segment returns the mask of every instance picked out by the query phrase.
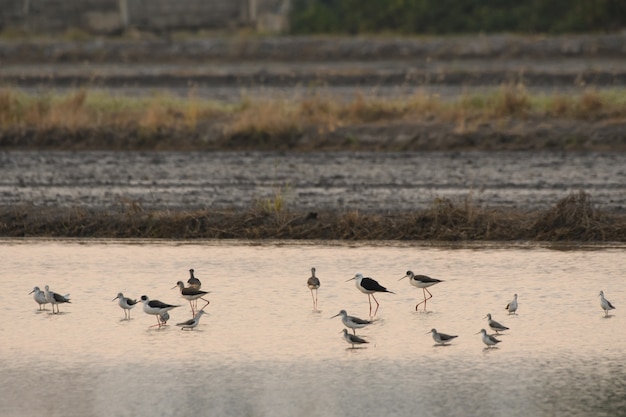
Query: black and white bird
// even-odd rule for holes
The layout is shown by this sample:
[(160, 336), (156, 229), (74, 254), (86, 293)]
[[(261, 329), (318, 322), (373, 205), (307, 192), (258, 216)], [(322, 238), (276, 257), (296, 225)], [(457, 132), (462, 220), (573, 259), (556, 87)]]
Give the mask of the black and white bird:
[(481, 329), (481, 331), (477, 333), (475, 334), (477, 334), (481, 333), (481, 337), (484, 344), (488, 347), (492, 347), (501, 342), (501, 341), (497, 339), (492, 335), (487, 334), (486, 330), (485, 329)]
[(201, 287), (201, 281), (197, 278), (194, 275), (194, 269), (189, 269), (190, 277), (187, 282), (189, 287), (191, 288), (200, 289)]
[[(67, 303), (71, 303), (69, 298), (69, 294), (62, 295), (50, 290), (47, 284), (44, 291), (45, 296), (48, 301), (52, 306), (52, 314), (60, 313), (59, 308), (59, 304)], [(56, 313), (54, 308), (55, 304), (57, 306)]]
[(198, 288), (185, 287), (183, 281), (178, 281), (176, 285), (172, 289), (179, 287), (181, 296), (189, 302), (191, 308), (192, 314), (195, 316), (197, 305), (197, 300), (202, 299), (207, 303), (203, 308), (211, 302), (203, 298), (206, 295), (210, 292), (197, 289)]
[[(379, 303), (374, 296), (374, 293), (379, 292), (396, 294), (386, 289), (375, 280), (368, 277), (364, 277), (361, 273), (357, 273), (354, 277), (347, 280), (346, 282), (352, 280), (356, 280), (356, 287), (363, 293), (368, 295), (368, 298), (370, 309), (369, 313), (371, 317), (375, 316), (379, 307)], [(373, 298), (376, 304), (376, 309), (372, 316), (372, 308), (371, 299)]]
[(603, 290), (599, 292), (600, 302), (601, 308), (603, 309), (605, 313), (605, 317), (608, 317), (608, 312), (613, 309), (615, 309), (611, 302), (607, 300), (604, 296)]
[[(428, 299), (432, 298), (432, 294), (427, 290), (427, 288), (444, 281), (424, 275), (416, 275), (411, 271), (407, 271), (405, 275), (399, 280), (409, 277), (410, 281), (409, 280), (410, 284), (414, 286), (423, 290), (424, 299), (416, 305), (415, 310), (417, 311), (420, 304), (424, 303), (424, 311), (426, 311), (426, 303)], [(427, 298), (426, 293), (429, 293)]]
[(492, 318), (491, 314), (488, 314), (484, 317), (487, 318), (489, 327), (497, 333), (501, 331), (509, 330), (509, 328), (494, 320)]
[(510, 314), (516, 314), (516, 311), (518, 307), (518, 300), (517, 302), (518, 295), (516, 294), (514, 294), (514, 296), (513, 300), (508, 303), (505, 308), (508, 312)]
[(173, 309), (179, 307), (179, 305), (173, 305), (164, 303), (158, 300), (151, 300), (144, 294), (141, 298), (143, 305), (143, 310), (146, 314), (153, 315), (157, 316), (157, 325), (159, 328), (163, 325), (159, 316), (163, 313)]
[(46, 297), (44, 291), (43, 291), (37, 286), (35, 286), (31, 292), (28, 294), (33, 294), (33, 298), (36, 303), (38, 303), (40, 311), (45, 310), (45, 304), (48, 304), (49, 302)]
[(318, 303), (317, 292), (320, 286), (320, 282), (319, 278), (315, 276), (316, 271), (316, 267), (311, 267), (311, 272), (312, 276), (307, 279), (307, 285), (310, 290), (313, 301), (313, 308), (316, 313), (318, 310)]
[(203, 310), (199, 310), (196, 315), (191, 319), (181, 323), (177, 323), (176, 325), (181, 327), (181, 330), (186, 330), (184, 329), (192, 330), (198, 325), (201, 317), (206, 312)]
[(359, 329), (363, 328), (372, 323), (372, 321), (368, 320), (361, 319), (353, 316), (349, 316), (345, 310), (341, 310), (340, 312), (331, 318), (331, 319), (338, 316), (342, 316), (342, 323), (347, 327), (353, 330), (353, 334), (355, 335), (355, 329)]
[(135, 307), (135, 305), (139, 302), (135, 299), (131, 299), (127, 297), (124, 296), (122, 292), (119, 292), (118, 294), (112, 301), (118, 300), (118, 305), (124, 310), (125, 318), (125, 319), (130, 320), (130, 310)]
[(437, 344), (444, 345), (450, 342), (457, 337), (459, 336), (455, 335), (450, 335), (443, 333), (438, 332), (434, 327), (430, 332), (426, 334), (431, 333), (433, 339)]
[(343, 336), (347, 343), (351, 344), (353, 349), (356, 345), (365, 344), (369, 343), (369, 342), (358, 336), (349, 334), (348, 330), (344, 328), (343, 331)]

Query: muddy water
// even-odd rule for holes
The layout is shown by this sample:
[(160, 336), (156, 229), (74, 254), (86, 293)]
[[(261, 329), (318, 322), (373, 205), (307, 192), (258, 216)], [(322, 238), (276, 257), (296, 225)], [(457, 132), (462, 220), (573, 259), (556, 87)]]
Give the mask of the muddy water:
[[(626, 298), (622, 280), (626, 262), (624, 246), (564, 248), (477, 245), (454, 248), (385, 243), (338, 245), (227, 242), (157, 242), (0, 240), (0, 299), (4, 314), (0, 330), (0, 415), (8, 417), (51, 416), (300, 416), (562, 416), (620, 416), (626, 405), (626, 337), (623, 310)], [(361, 317), (368, 317), (368, 298), (346, 280), (359, 271), (375, 278), (396, 294), (378, 294), (380, 305), (374, 324), (357, 332), (370, 343), (353, 351), (342, 338), (340, 318), (329, 318), (342, 309)], [(192, 266), (212, 301), (196, 331), (183, 332), (174, 325), (190, 317), (189, 307), (172, 286), (185, 277)], [(165, 329), (150, 328), (156, 321), (136, 307), (127, 321), (113, 298), (120, 291), (132, 297), (147, 296), (179, 305)], [(72, 303), (60, 307), (61, 313), (40, 312), (28, 292), (36, 285), (71, 294)], [(445, 280), (432, 288), (427, 312), (414, 312), (423, 292), (398, 279), (409, 269)], [(497, 348), (486, 350), (476, 332), (485, 327), (487, 312), (509, 327)], [(315, 266), (322, 283), (319, 293), (319, 312), (314, 312), (305, 282), (311, 266)], [(428, 332), (433, 328), (459, 336), (450, 346), (436, 347)], [(601, 289), (617, 307), (607, 318), (599, 307), (598, 295)], [(515, 292), (519, 297), (518, 315), (508, 316), (504, 308)]]
[(233, 152), (1, 152), (0, 205), (27, 203), (46, 206), (82, 206), (100, 208), (112, 208), (132, 202), (140, 203), (144, 208), (172, 209), (189, 208), (248, 208), (260, 199), (273, 198), (278, 192), (289, 207), (304, 210), (332, 209), (373, 211), (404, 210), (428, 207), (438, 196), (460, 202), (469, 197), (476, 204), (534, 209), (550, 207), (573, 191), (587, 191), (600, 208), (618, 211), (626, 207), (626, 153), (541, 153), (507, 152), (359, 153), (355, 152), (319, 153)]

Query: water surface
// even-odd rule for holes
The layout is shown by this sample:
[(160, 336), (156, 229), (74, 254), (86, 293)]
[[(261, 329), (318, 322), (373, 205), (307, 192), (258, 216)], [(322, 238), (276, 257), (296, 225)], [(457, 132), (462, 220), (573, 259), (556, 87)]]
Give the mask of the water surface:
[[(622, 281), (626, 262), (624, 246), (561, 248), (521, 245), (512, 246), (486, 245), (449, 247), (380, 242), (361, 245), (325, 243), (160, 242), (1, 240), (0, 286), (4, 317), (0, 326), (0, 415), (5, 416), (234, 416), (251, 415), (294, 416), (554, 416), (620, 415), (626, 407), (626, 334), (622, 310), (626, 296)], [(373, 277), (396, 294), (378, 294), (380, 308), (374, 324), (357, 332), (371, 342), (361, 349), (351, 349), (341, 337), (341, 319), (329, 319), (341, 309), (367, 319), (368, 300), (349, 280), (357, 271)], [(174, 324), (190, 318), (189, 306), (173, 287), (178, 280), (185, 280), (193, 267), (212, 301), (197, 330), (182, 332)], [(143, 295), (179, 305), (165, 329), (150, 328), (157, 321), (137, 307), (128, 321), (113, 299), (119, 291), (134, 298)], [(61, 315), (40, 312), (28, 292), (36, 285), (71, 295), (72, 304), (61, 306)], [(413, 310), (423, 292), (400, 280), (408, 268), (446, 281), (433, 287), (427, 313)], [(510, 327), (497, 349), (485, 349), (477, 332), (486, 325), (486, 313)], [(313, 312), (310, 293), (304, 283), (314, 265), (323, 284), (319, 292), (319, 312)], [(460, 336), (448, 347), (435, 346), (429, 333), (431, 328)], [(617, 307), (606, 319), (599, 306), (598, 293), (601, 289)], [(519, 296), (519, 315), (509, 317), (503, 308), (516, 292)]]

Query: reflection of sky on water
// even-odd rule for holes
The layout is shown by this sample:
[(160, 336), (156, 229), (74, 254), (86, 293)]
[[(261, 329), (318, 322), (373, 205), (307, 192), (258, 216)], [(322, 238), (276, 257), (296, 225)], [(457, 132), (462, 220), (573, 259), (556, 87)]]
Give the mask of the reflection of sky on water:
[[(4, 259), (0, 272), (3, 308), (1, 356), (0, 413), (4, 416), (210, 415), (345, 416), (368, 415), (426, 416), (513, 415), (552, 416), (616, 415), (626, 406), (625, 335), (620, 309), (626, 294), (621, 283), (625, 260), (623, 247), (597, 247), (592, 250), (555, 250), (527, 245), (500, 248), (496, 245), (448, 247), (389, 245), (246, 244), (238, 242), (164, 242), (137, 243), (78, 241), (1, 241)], [(346, 280), (359, 271), (375, 278), (397, 294), (379, 294), (380, 308), (376, 323), (357, 333), (371, 341), (366, 349), (350, 350), (341, 336), (341, 318), (329, 319), (344, 307), (350, 315), (367, 316), (367, 297)], [(181, 332), (174, 324), (189, 318), (189, 306), (172, 287), (192, 266), (210, 294), (211, 305), (196, 332)], [(163, 331), (148, 328), (155, 322), (138, 307), (132, 310), (132, 320), (123, 322), (123, 311), (111, 300), (120, 291), (135, 298), (143, 294), (182, 306), (172, 312), (171, 324)], [(61, 305), (62, 315), (41, 314), (28, 292), (35, 286), (49, 285), (58, 292), (71, 292), (72, 305)], [(413, 312), (422, 292), (399, 280), (408, 268), (446, 281), (431, 288), (430, 314)], [(498, 349), (485, 350), (476, 332), (486, 325), (486, 312), (509, 327)], [(310, 294), (304, 283), (314, 265), (322, 282), (319, 294), (321, 314), (312, 313)], [(450, 347), (435, 347), (428, 331), (432, 328), (460, 335)], [(601, 288), (618, 309), (605, 320), (597, 295)], [(503, 308), (516, 291), (519, 295), (519, 316), (508, 316)]]

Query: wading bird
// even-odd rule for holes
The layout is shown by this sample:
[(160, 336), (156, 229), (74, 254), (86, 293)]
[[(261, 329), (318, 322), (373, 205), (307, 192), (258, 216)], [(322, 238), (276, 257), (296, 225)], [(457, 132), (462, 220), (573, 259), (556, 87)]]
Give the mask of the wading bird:
[[(399, 280), (409, 277), (410, 279), (410, 284), (414, 286), (423, 290), (424, 300), (420, 302), (416, 305), (415, 310), (417, 311), (420, 304), (424, 303), (424, 311), (426, 311), (426, 303), (428, 299), (432, 298), (432, 294), (426, 288), (444, 281), (438, 279), (432, 278), (425, 275), (416, 275), (411, 271), (407, 271), (405, 275), (401, 278)], [(429, 293), (427, 298), (426, 293)]]
[[(375, 316), (379, 307), (379, 304), (373, 294), (377, 292), (394, 293), (388, 290), (373, 279), (368, 277), (363, 277), (362, 273), (357, 273), (354, 277), (347, 280), (346, 282), (351, 280), (355, 280), (357, 289), (364, 293), (368, 295), (368, 298), (370, 309), (369, 313), (371, 317)], [(373, 298), (376, 304), (376, 309), (372, 316), (372, 309), (371, 298)]]
[(307, 283), (308, 288), (310, 289), (313, 301), (313, 307), (314, 311), (318, 312), (318, 306), (317, 291), (320, 286), (320, 280), (316, 277), (315, 272), (316, 274), (316, 268), (312, 266), (311, 271), (312, 276), (308, 278)]

